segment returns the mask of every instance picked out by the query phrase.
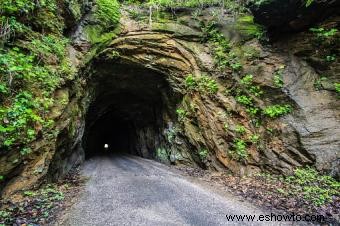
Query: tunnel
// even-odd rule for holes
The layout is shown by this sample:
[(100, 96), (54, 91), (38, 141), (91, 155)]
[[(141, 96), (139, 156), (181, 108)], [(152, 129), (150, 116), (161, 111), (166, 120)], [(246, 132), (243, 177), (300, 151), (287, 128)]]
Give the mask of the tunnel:
[(124, 154), (130, 154), (148, 158), (155, 158), (157, 148), (167, 146), (167, 140), (163, 133), (164, 129), (171, 120), (176, 118), (175, 111), (176, 105), (180, 99), (180, 94), (176, 94), (169, 85), (164, 74), (136, 65), (104, 63), (99, 64), (97, 61), (91, 83), (92, 87), (88, 88), (90, 97), (90, 103), (87, 111), (85, 125), (85, 131), (82, 142), (83, 148), (85, 152), (85, 159), (89, 159), (95, 156), (101, 155)]

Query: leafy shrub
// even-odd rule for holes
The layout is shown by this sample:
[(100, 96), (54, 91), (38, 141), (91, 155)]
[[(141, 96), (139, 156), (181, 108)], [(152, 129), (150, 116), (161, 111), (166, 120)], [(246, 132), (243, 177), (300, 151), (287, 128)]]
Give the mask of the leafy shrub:
[(197, 78), (190, 74), (186, 77), (185, 82), (186, 89), (189, 91), (198, 91), (204, 94), (216, 94), (218, 91), (218, 86), (217, 82), (213, 79), (207, 76), (205, 76), (197, 77)]
[(199, 154), (199, 159), (200, 157), (201, 161), (205, 161), (207, 159), (208, 155), (208, 150), (206, 149), (201, 149), (198, 154)]
[(253, 83), (253, 75), (249, 74), (245, 75), (241, 80), (240, 83), (245, 86), (248, 87), (252, 85)]
[(201, 28), (205, 36), (204, 35), (203, 41), (207, 41), (212, 44), (213, 50), (213, 54), (216, 65), (221, 69), (228, 67), (230, 67), (235, 71), (239, 71), (242, 67), (241, 63), (240, 63), (238, 58), (235, 53), (230, 51), (231, 47), (229, 42), (220, 31), (219, 31), (215, 22), (210, 22), (207, 24), (201, 23)]
[(323, 88), (322, 82), (323, 83), (325, 81), (327, 81), (327, 77), (321, 76), (323, 77), (318, 78), (320, 79), (315, 80), (314, 85), (315, 89), (318, 90), (322, 90)]
[(263, 93), (262, 88), (261, 90), (260, 86), (254, 85), (253, 80), (253, 75), (249, 74), (247, 74), (240, 80), (240, 84), (245, 88), (252, 94), (257, 97), (262, 95)]
[[(35, 39), (26, 47), (33, 50), (27, 54), (22, 50), (16, 47), (0, 51), (0, 72), (3, 76), (0, 79), (0, 94), (2, 99), (6, 98), (7, 104), (0, 107), (0, 120), (5, 122), (0, 127), (0, 135), (1, 147), (8, 149), (12, 146), (21, 144), (22, 145), (27, 144), (35, 139), (37, 134), (37, 128), (47, 129), (51, 127), (51, 122), (46, 119), (46, 112), (53, 102), (51, 96), (53, 92), (60, 84), (66, 73), (68, 77), (71, 72), (68, 65), (64, 65), (66, 55), (65, 50), (67, 41), (56, 37), (56, 36), (49, 35), (44, 36), (40, 39)], [(52, 56), (57, 56), (60, 63), (52, 68), (48, 63)], [(27, 153), (26, 148), (21, 153)]]
[(147, 3), (149, 5), (160, 7), (171, 8), (186, 7), (190, 8), (199, 7), (209, 6), (216, 5), (221, 5), (223, 1), (228, 2), (225, 0), (184, 0), (186, 1), (180, 0), (148, 0)]
[(21, 143), (26, 144), (30, 142), (35, 139), (36, 133), (34, 127), (36, 124), (40, 124), (44, 122), (34, 109), (38, 107), (39, 103), (33, 100), (33, 96), (27, 92), (23, 92), (18, 94), (15, 98), (14, 104), (9, 108), (0, 107), (0, 118), (6, 119), (7, 123), (0, 125), (0, 139), (4, 146), (8, 148), (14, 144)]
[(305, 0), (306, 3), (305, 4), (306, 7), (310, 6), (314, 1), (315, 0)]
[(336, 181), (336, 180), (329, 176), (325, 176), (321, 175), (313, 168), (308, 167), (306, 168), (299, 168), (295, 170), (292, 176), (287, 177), (285, 181), (294, 187), (292, 190), (295, 194), (303, 193), (302, 194), (306, 199), (311, 201), (315, 205), (319, 206), (327, 202), (331, 201), (333, 195), (340, 195), (340, 182)]
[(274, 86), (276, 86), (278, 88), (282, 88), (284, 84), (282, 76), (283, 72), (283, 70), (285, 66), (280, 66), (278, 70), (276, 70), (273, 76), (273, 80)]
[(156, 157), (162, 162), (168, 162), (169, 158), (169, 154), (167, 150), (163, 148), (158, 148), (156, 151)]
[(334, 58), (332, 57), (332, 53), (334, 53), (334, 46), (336, 46), (339, 41), (339, 32), (337, 28), (334, 28), (328, 29), (321, 27), (317, 27), (319, 28), (310, 28), (310, 30), (313, 34), (312, 39), (310, 40), (314, 41), (311, 43), (315, 46), (314, 47), (319, 49), (323, 51), (320, 52), (320, 57), (326, 60), (327, 63), (330, 64)]
[(236, 132), (240, 134), (244, 134), (246, 131), (245, 127), (241, 125), (237, 125), (235, 129)]
[(251, 134), (250, 141), (255, 144), (256, 142), (257, 144), (260, 138), (260, 136), (256, 134), (253, 134), (252, 136)]
[(119, 4), (117, 0), (98, 0), (96, 1), (97, 5), (97, 9), (95, 13), (97, 20), (107, 27), (112, 27), (116, 25), (119, 21), (120, 17), (120, 13)]
[(325, 59), (325, 61), (331, 63), (331, 62), (335, 62), (336, 60), (336, 55), (334, 54), (330, 55), (327, 55)]
[(198, 85), (196, 80), (192, 74), (191, 74), (187, 76), (185, 80), (185, 84), (187, 89), (190, 90), (194, 90), (196, 89)]
[(287, 114), (291, 112), (292, 110), (291, 106), (289, 105), (272, 105), (274, 106), (270, 106), (264, 109), (264, 114), (272, 118), (276, 118)]
[(217, 82), (213, 79), (206, 76), (203, 76), (199, 78), (198, 82), (198, 86), (200, 90), (204, 93), (212, 94), (216, 94), (218, 91), (218, 87)]
[(248, 158), (247, 145), (245, 141), (241, 139), (235, 139), (233, 145), (233, 149), (229, 152), (232, 158), (238, 161), (245, 160)]
[(254, 100), (250, 97), (245, 95), (238, 95), (240, 96), (236, 96), (236, 98), (237, 102), (238, 102), (243, 105), (247, 106), (252, 105), (253, 101)]
[(338, 94), (340, 94), (340, 83), (334, 83), (335, 89)]
[(181, 108), (178, 108), (176, 111), (179, 121), (182, 121), (187, 117), (188, 113), (187, 111)]
[(316, 34), (318, 36), (316, 37), (323, 38), (328, 38), (333, 36), (339, 31), (335, 28), (333, 28), (329, 30), (327, 30), (324, 28), (310, 28), (310, 31)]
[(250, 115), (250, 116), (254, 117), (255, 116), (259, 113), (260, 113), (260, 109), (257, 107), (248, 106), (246, 110), (246, 113), (247, 111)]
[(65, 57), (66, 53), (65, 48), (68, 43), (68, 40), (64, 38), (61, 38), (51, 34), (47, 35), (43, 35), (40, 39), (34, 39), (32, 40), (30, 45), (30, 49), (34, 54), (40, 58), (44, 59), (48, 59), (56, 55), (58, 59), (61, 60)]
[(2, 0), (1, 3), (2, 12), (6, 14), (14, 14), (27, 13), (31, 12), (36, 8), (36, 4), (35, 1), (27, 0)]

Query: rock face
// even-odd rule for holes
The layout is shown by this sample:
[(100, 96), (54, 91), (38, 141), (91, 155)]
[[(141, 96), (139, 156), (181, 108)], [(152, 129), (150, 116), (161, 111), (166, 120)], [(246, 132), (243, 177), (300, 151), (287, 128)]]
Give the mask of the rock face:
[[(238, 59), (243, 69), (218, 68), (216, 64), (216, 46), (212, 43), (201, 42), (208, 35), (200, 26), (197, 19), (192, 19), (185, 13), (178, 16), (180, 24), (170, 20), (162, 21), (135, 21), (125, 8), (119, 31), (106, 35), (107, 39), (94, 42), (94, 34), (84, 34), (94, 27), (87, 15), (75, 31), (74, 46), (70, 50), (74, 64), (79, 68), (78, 77), (55, 92), (56, 104), (49, 113), (56, 122), (57, 138), (38, 140), (32, 144), (35, 150), (22, 168), (7, 167), (7, 171), (2, 173), (12, 178), (3, 188), (2, 194), (7, 197), (16, 191), (33, 187), (44, 178), (56, 179), (64, 175), (74, 166), (83, 162), (105, 143), (113, 147), (147, 158), (153, 158), (166, 163), (193, 164), (214, 170), (228, 170), (237, 174), (251, 174), (263, 171), (288, 174), (296, 167), (309, 165), (316, 166), (319, 170), (339, 177), (340, 131), (339, 100), (333, 86), (327, 89), (315, 90), (315, 83), (323, 72), (329, 73), (332, 80), (339, 82), (339, 59), (322, 67), (315, 67), (315, 47), (308, 32), (303, 32), (288, 39), (278, 41), (271, 45), (263, 45), (256, 39), (241, 32), (239, 26), (220, 24), (218, 29), (227, 36), (233, 33), (231, 48), (228, 54)], [(265, 113), (269, 106), (284, 106), (290, 104), (292, 112), (284, 117), (270, 117)], [(252, 106), (261, 112), (252, 117), (249, 104), (242, 104), (242, 96), (252, 99)], [(7, 164), (16, 153), (11, 153), (0, 158), (0, 165)], [(202, 12), (201, 23), (208, 24), (210, 19)], [(329, 20), (328, 24), (339, 23), (336, 17)], [(262, 13), (255, 11), (255, 15), (261, 21)], [(246, 83), (245, 74), (251, 79)], [(339, 50), (339, 45), (335, 45), (335, 49)], [(231, 15), (225, 14), (227, 20)], [(113, 134), (114, 138), (107, 135)]]
[(301, 31), (308, 28), (312, 25), (325, 19), (332, 15), (339, 13), (340, 9), (340, 2), (336, 0), (322, 1), (313, 1), (313, 4), (307, 6), (306, 1), (298, 0), (291, 0), (287, 1), (283, 0), (270, 0), (272, 1), (267, 1), (263, 4), (252, 4), (250, 8), (257, 22), (264, 25), (268, 28), (269, 33), (275, 36), (279, 36), (279, 32), (292, 32)]

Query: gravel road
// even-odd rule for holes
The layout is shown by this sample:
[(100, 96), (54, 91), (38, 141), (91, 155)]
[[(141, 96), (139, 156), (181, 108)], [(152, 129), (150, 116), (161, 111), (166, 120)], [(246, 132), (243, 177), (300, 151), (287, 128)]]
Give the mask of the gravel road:
[(204, 226), (211, 225), (281, 225), (277, 222), (267, 223), (259, 222), (228, 222), (226, 218), (226, 214), (268, 214), (246, 202), (241, 202), (238, 198), (231, 195), (218, 193), (212, 189), (182, 175), (174, 169), (160, 163), (134, 156), (124, 155), (117, 156), (99, 156), (86, 161), (82, 170), (82, 174), (90, 178), (86, 184), (84, 194), (80, 197), (78, 202), (74, 205), (59, 225), (85, 226), (88, 225), (94, 226), (115, 225), (146, 225), (150, 226), (173, 225), (200, 225)]

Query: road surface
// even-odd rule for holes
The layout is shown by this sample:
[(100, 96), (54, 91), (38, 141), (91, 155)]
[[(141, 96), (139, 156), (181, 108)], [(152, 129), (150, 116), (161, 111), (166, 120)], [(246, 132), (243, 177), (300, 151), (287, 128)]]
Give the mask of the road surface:
[[(85, 162), (82, 172), (82, 174), (90, 178), (85, 187), (85, 191), (79, 200), (71, 209), (64, 219), (59, 225), (72, 226), (136, 225), (160, 226), (165, 225), (200, 225), (204, 226), (213, 225), (271, 225), (270, 223), (256, 222), (228, 222), (225, 215), (238, 214), (268, 214), (246, 202), (242, 202), (237, 198), (231, 195), (222, 195), (215, 192), (211, 189), (181, 175), (175, 170), (163, 164), (134, 156), (124, 155), (118, 156), (99, 156)], [(279, 225), (278, 222), (272, 222), (272, 225)]]

